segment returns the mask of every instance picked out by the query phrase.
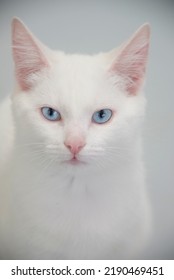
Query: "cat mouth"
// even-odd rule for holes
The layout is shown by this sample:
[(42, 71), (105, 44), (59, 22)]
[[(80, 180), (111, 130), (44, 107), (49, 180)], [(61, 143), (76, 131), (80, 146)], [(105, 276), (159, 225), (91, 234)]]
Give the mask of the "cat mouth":
[(78, 165), (82, 165), (87, 163), (81, 160), (76, 157), (72, 157), (71, 159), (63, 161), (68, 164), (77, 166)]

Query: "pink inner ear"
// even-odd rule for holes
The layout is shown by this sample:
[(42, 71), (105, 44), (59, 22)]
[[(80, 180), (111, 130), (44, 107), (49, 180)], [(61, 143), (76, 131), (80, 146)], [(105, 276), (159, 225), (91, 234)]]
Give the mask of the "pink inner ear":
[(143, 84), (146, 66), (148, 54), (149, 44), (150, 32), (150, 28), (148, 24), (144, 24), (143, 26), (139, 28), (128, 42), (121, 48), (120, 53), (116, 52), (116, 58), (110, 69), (111, 74), (120, 76), (122, 79), (122, 85), (130, 95), (136, 95), (142, 86)]
[(124, 79), (126, 91), (131, 95), (136, 95), (138, 91), (142, 85), (144, 78), (145, 71), (147, 59), (148, 51), (148, 43), (141, 48), (135, 51), (132, 51), (126, 48), (120, 55), (118, 59), (116, 61), (112, 66), (110, 70), (113, 73), (111, 74), (115, 73), (119, 75)]
[[(45, 67), (47, 67), (46, 59), (45, 61), (40, 52), (39, 54), (39, 50), (35, 49), (35, 51), (31, 54), (29, 55), (25, 49), (19, 49), (16, 47), (15, 47), (13, 48), (16, 72), (16, 77), (22, 90), (26, 90), (25, 91), (30, 89), (32, 85), (32, 81), (29, 80), (31, 74), (34, 74), (40, 71)], [(29, 51), (32, 52), (32, 50)]]
[(30, 78), (30, 75), (38, 72), (42, 70), (43, 68), (48, 67), (48, 62), (41, 49), (41, 45), (39, 42), (22, 23), (18, 19), (14, 19), (12, 25), (12, 35), (13, 51), (13, 55), (15, 64), (16, 76), (18, 82), (22, 90), (28, 90), (33, 86), (33, 82)]
[(134, 95), (137, 93), (141, 86), (143, 82), (144, 78), (146, 65), (147, 61), (148, 49), (148, 45), (145, 46), (139, 50), (134, 54), (135, 60), (132, 64), (128, 65), (127, 73), (124, 73), (128, 75), (128, 81), (127, 88), (126, 88), (129, 94)]

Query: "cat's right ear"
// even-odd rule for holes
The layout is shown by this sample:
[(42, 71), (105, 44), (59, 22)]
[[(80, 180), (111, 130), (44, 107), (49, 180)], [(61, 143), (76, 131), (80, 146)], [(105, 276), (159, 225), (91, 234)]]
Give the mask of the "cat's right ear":
[(21, 90), (26, 91), (33, 87), (34, 79), (32, 79), (33, 74), (37, 74), (45, 68), (49, 67), (49, 63), (44, 52), (44, 47), (40, 41), (34, 37), (34, 36), (22, 22), (18, 18), (14, 18), (12, 22), (12, 43), (13, 55), (15, 66), (15, 72), (17, 81), (19, 86)]

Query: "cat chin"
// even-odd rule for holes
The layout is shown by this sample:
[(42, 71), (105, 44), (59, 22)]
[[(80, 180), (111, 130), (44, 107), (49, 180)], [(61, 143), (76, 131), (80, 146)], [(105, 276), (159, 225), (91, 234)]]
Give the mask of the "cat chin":
[(84, 161), (83, 159), (70, 159), (66, 160), (59, 162), (59, 174), (63, 175), (61, 176), (68, 175), (66, 176), (70, 175), (74, 176), (77, 178), (83, 178), (84, 181), (85, 176), (89, 177), (89, 173), (91, 176), (95, 176), (96, 174), (100, 174), (101, 170), (94, 162), (88, 160)]

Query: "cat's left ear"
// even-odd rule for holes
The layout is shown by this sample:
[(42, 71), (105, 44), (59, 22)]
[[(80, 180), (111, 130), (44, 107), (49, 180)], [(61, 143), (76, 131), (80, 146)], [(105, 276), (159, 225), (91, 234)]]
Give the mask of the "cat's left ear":
[(34, 86), (34, 80), (32, 74), (38, 74), (40, 71), (49, 66), (49, 63), (44, 52), (44, 48), (46, 48), (29, 30), (18, 18), (14, 18), (12, 22), (12, 43), (13, 55), (15, 66), (15, 72), (17, 81), (20, 87), (23, 91), (27, 91)]
[(136, 95), (140, 89), (143, 84), (145, 73), (148, 55), (150, 35), (150, 28), (149, 24), (144, 24), (138, 29), (128, 42), (121, 47), (119, 52), (117, 53), (116, 58), (113, 62), (109, 71), (114, 75), (115, 74), (122, 77), (124, 86), (129, 95)]

